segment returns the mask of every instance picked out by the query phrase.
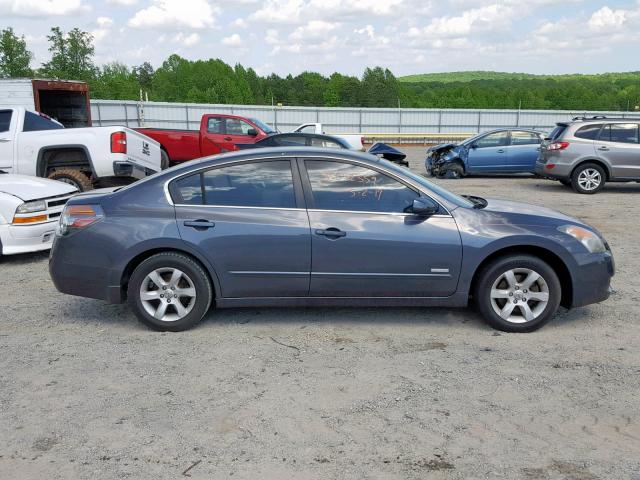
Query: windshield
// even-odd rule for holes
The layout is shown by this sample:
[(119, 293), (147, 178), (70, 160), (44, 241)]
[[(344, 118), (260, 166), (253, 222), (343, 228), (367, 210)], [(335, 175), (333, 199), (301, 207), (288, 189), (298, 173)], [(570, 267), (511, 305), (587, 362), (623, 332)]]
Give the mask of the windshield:
[(483, 132), (467, 139), (461, 142), (460, 145), (468, 145), (486, 134), (488, 132)]
[(409, 169), (401, 167), (389, 161), (381, 159), (380, 162), (382, 163), (387, 167), (393, 170), (399, 174), (410, 178), (415, 182), (438, 195), (453, 204), (462, 207), (469, 208), (473, 208), (475, 204), (463, 197), (455, 194), (433, 183), (421, 176), (410, 171)]
[(267, 134), (272, 134), (277, 133), (274, 129), (267, 124), (258, 119), (252, 118), (250, 118), (251, 121)]

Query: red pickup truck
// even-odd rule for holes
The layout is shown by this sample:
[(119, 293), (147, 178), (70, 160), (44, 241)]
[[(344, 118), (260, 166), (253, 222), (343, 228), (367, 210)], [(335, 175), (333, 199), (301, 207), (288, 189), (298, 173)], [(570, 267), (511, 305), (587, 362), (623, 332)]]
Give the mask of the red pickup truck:
[[(162, 148), (164, 164), (173, 164), (237, 149), (236, 143), (245, 144), (254, 143), (277, 132), (268, 125), (257, 119), (225, 114), (204, 114), (201, 119), (199, 131), (149, 128), (140, 128), (134, 129), (159, 142)], [(164, 169), (169, 165), (163, 165)]]

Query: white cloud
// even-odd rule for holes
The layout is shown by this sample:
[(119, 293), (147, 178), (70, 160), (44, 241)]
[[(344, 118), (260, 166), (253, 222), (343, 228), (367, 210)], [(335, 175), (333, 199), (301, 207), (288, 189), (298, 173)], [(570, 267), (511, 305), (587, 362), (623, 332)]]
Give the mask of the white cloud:
[(200, 35), (197, 33), (192, 33), (188, 35), (181, 33), (179, 33), (172, 38), (174, 43), (178, 43), (184, 46), (189, 47), (196, 45), (200, 40)]
[(613, 10), (606, 6), (593, 13), (588, 22), (588, 25), (591, 30), (607, 30), (621, 27), (626, 22), (627, 12), (623, 10)]
[(355, 29), (354, 32), (361, 35), (366, 34), (370, 39), (374, 39), (375, 30), (373, 26), (371, 25), (367, 25), (364, 27), (359, 29)]
[(513, 7), (497, 4), (492, 4), (480, 8), (467, 10), (458, 16), (445, 16), (433, 19), (431, 23), (423, 29), (413, 29), (414, 35), (440, 36), (458, 37), (469, 35), (475, 32), (485, 30), (494, 29), (499, 26), (506, 26), (515, 16), (516, 11)]
[(236, 18), (231, 24), (232, 27), (239, 28), (243, 28), (243, 29), (248, 27), (248, 24), (245, 19), (241, 18)]
[(256, 21), (268, 23), (295, 23), (299, 21), (302, 8), (303, 8), (304, 4), (303, 0), (267, 0), (263, 7), (250, 15), (249, 19)]
[(235, 33), (231, 35), (222, 39), (222, 44), (234, 48), (241, 47), (245, 44), (244, 43), (241, 37), (236, 33)]
[(113, 19), (109, 17), (97, 17), (96, 22), (99, 26), (104, 28), (109, 27), (113, 25)]
[(107, 3), (112, 5), (121, 6), (131, 6), (136, 4), (138, 0), (107, 0)]
[(309, 6), (312, 11), (324, 10), (332, 13), (333, 18), (339, 18), (343, 15), (347, 15), (361, 13), (367, 13), (377, 15), (388, 15), (394, 12), (395, 9), (403, 3), (403, 0), (311, 0)]
[(212, 7), (207, 0), (153, 0), (153, 5), (138, 11), (128, 22), (129, 26), (136, 28), (163, 27), (168, 28), (177, 28), (181, 27), (198, 28), (198, 29), (213, 26), (216, 15), (219, 11), (217, 7)]
[(81, 0), (0, 0), (0, 14), (6, 15), (30, 17), (62, 16), (79, 13), (88, 10), (88, 7), (83, 4)]
[(308, 41), (313, 39), (324, 38), (339, 26), (339, 23), (332, 23), (321, 20), (312, 20), (305, 25), (297, 28), (294, 31), (290, 36), (290, 39)]

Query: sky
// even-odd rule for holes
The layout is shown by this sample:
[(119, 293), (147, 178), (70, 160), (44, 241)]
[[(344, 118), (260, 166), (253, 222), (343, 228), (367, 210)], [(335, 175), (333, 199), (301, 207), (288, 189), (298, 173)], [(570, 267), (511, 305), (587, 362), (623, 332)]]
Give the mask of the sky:
[(16, 33), (25, 36), (29, 49), (35, 54), (34, 67), (48, 60), (47, 34), (52, 26), (60, 26), (64, 31), (77, 27), (93, 34), (96, 64), (118, 61), (134, 67), (148, 60), (156, 68), (173, 52), (189, 59), (219, 58), (230, 64), (240, 63), (261, 73), (294, 74), (307, 70), (330, 74), (335, 71), (360, 76), (366, 67), (381, 66), (389, 68), (397, 76), (421, 73), (472, 70), (487, 70), (544, 74), (640, 71), (640, 0), (599, 1), (579, 0), (440, 0), (104, 0), (0, 0), (0, 28), (13, 27)]

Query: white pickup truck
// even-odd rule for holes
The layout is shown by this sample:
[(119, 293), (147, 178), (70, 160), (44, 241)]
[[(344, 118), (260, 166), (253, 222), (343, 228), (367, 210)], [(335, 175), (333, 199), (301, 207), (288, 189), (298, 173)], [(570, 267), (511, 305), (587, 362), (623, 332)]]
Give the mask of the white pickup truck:
[(327, 133), (323, 131), (323, 127), (321, 123), (307, 123), (298, 126), (294, 131), (295, 132), (307, 133), (322, 134), (328, 135), (342, 139), (348, 143), (354, 151), (355, 150), (364, 151), (363, 139), (362, 135), (356, 134), (339, 134)]
[(119, 126), (77, 128), (65, 129), (61, 124), (45, 115), (27, 110), (22, 107), (5, 108), (0, 105), (0, 172), (44, 177), (69, 183), (80, 191), (90, 190), (98, 183), (125, 184), (162, 170), (160, 144), (150, 138), (133, 130)]

